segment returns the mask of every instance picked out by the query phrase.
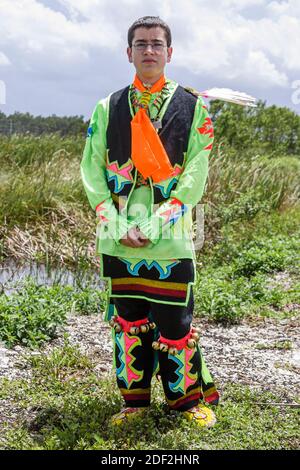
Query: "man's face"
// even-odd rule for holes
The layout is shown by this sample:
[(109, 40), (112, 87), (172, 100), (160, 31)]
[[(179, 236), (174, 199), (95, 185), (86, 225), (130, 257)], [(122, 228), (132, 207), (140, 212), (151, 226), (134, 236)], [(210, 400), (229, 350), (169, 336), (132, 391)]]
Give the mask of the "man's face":
[[(166, 63), (170, 62), (172, 54), (172, 47), (167, 48), (167, 44), (165, 32), (161, 27), (155, 27), (148, 29), (149, 28), (140, 27), (135, 30), (131, 48), (127, 47), (127, 54), (130, 62), (134, 64), (138, 76), (144, 79), (158, 78), (163, 74)], [(146, 44), (148, 44), (146, 48), (142, 46)], [(155, 46), (151, 48), (150, 44)]]

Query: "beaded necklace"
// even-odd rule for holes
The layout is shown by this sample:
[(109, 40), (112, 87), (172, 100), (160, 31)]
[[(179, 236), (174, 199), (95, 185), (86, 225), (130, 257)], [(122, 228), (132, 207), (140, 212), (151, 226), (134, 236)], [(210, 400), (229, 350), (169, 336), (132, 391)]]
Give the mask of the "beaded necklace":
[[(130, 98), (133, 108), (145, 108), (150, 118), (149, 108), (149, 104), (151, 99), (151, 93), (147, 90), (143, 92), (139, 98), (136, 91), (135, 87), (131, 84), (130, 93)], [(151, 120), (153, 122), (157, 122), (159, 118), (159, 114), (165, 102), (168, 97), (169, 91), (168, 85), (167, 82), (154, 100), (153, 105), (155, 108), (155, 114)], [(135, 109), (134, 110), (136, 113)]]

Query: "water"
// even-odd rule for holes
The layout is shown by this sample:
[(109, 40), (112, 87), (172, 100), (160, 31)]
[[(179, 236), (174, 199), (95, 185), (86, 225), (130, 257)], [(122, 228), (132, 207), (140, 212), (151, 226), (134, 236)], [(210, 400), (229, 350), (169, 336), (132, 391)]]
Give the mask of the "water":
[(81, 271), (72, 271), (66, 268), (52, 267), (34, 262), (28, 263), (20, 263), (12, 259), (8, 259), (0, 264), (0, 290), (9, 293), (12, 289), (12, 285), (22, 283), (29, 276), (34, 280), (36, 284), (50, 286), (54, 284), (58, 284), (66, 286), (71, 286), (75, 288), (81, 288), (88, 287), (102, 290), (104, 287), (104, 282), (100, 280), (99, 273), (91, 270), (83, 272)]

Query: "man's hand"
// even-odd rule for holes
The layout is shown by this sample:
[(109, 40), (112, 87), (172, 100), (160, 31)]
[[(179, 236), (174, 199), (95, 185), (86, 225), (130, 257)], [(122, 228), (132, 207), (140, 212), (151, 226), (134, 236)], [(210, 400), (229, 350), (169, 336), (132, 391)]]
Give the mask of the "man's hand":
[(139, 248), (144, 247), (150, 243), (150, 240), (142, 233), (138, 227), (132, 227), (127, 233), (120, 241), (120, 243), (126, 246), (133, 248)]

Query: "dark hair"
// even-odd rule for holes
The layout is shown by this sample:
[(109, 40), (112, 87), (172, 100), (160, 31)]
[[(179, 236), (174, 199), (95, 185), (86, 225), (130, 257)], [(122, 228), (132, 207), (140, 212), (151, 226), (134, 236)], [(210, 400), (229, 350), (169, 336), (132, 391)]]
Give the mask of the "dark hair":
[(134, 35), (134, 31), (138, 28), (142, 27), (150, 29), (151, 28), (157, 27), (161, 27), (165, 32), (167, 43), (167, 47), (170, 47), (172, 42), (171, 31), (169, 27), (161, 18), (153, 16), (145, 16), (141, 18), (140, 18), (134, 22), (131, 26), (128, 31), (128, 43), (129, 47), (132, 47), (132, 43)]

